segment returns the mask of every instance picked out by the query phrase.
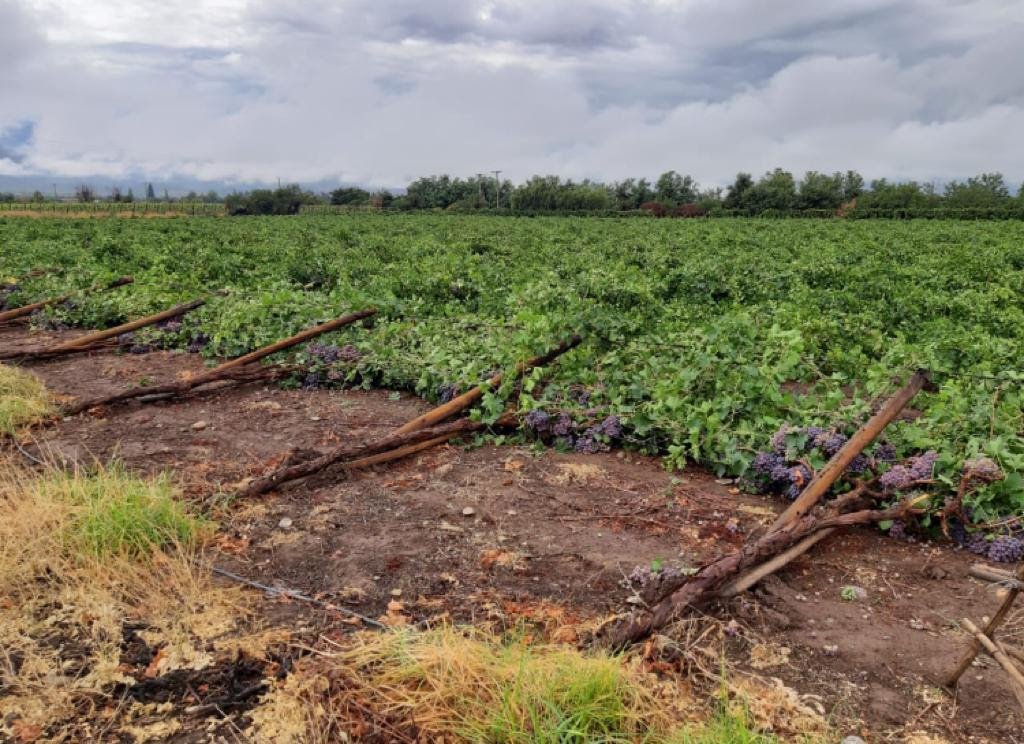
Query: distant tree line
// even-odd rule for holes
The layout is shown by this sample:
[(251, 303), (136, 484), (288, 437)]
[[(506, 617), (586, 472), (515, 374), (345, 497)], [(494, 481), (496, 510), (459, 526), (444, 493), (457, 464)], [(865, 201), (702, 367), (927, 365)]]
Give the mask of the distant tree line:
[[(296, 184), (234, 193), (222, 197), (214, 190), (203, 194), (192, 192), (173, 200), (165, 190), (159, 198), (152, 184), (147, 184), (144, 201), (223, 203), (228, 215), (293, 215), (314, 204), (341, 210), (427, 210), (459, 212), (490, 211), (525, 214), (592, 213), (645, 213), (657, 216), (690, 216), (828, 214), (855, 216), (923, 215), (928, 213), (1024, 216), (1024, 185), (1014, 196), (999, 172), (985, 173), (960, 181), (950, 181), (940, 190), (932, 184), (913, 181), (893, 182), (881, 178), (867, 183), (857, 171), (826, 173), (808, 171), (800, 178), (779, 167), (756, 178), (741, 171), (727, 188), (702, 188), (694, 178), (670, 169), (651, 183), (647, 178), (631, 178), (609, 183), (536, 175), (520, 184), (483, 175), (463, 179), (445, 174), (418, 178), (408, 185), (403, 195), (381, 190), (373, 192), (357, 187), (340, 187), (328, 193), (314, 193)], [(87, 183), (76, 188), (75, 201), (136, 202), (131, 189), (124, 193), (118, 186), (102, 197)], [(48, 197), (38, 191), (26, 198), (0, 192), (0, 201), (45, 201)]]

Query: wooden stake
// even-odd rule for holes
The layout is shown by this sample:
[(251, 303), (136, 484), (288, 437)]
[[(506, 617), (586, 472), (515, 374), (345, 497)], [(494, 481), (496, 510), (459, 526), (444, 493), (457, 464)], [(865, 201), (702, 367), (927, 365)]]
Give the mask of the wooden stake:
[[(255, 479), (234, 494), (233, 499), (248, 498), (265, 493), (285, 483), (312, 475), (335, 464), (346, 466), (346, 461), (354, 461), (361, 467), (387, 461), (413, 452), (410, 446), (424, 444), (428, 441), (435, 444), (455, 438), (463, 434), (486, 429), (485, 423), (462, 419), (453, 422), (412, 432), (396, 433), (365, 445), (338, 447), (318, 457), (293, 465), (279, 468), (265, 476)], [(505, 414), (492, 426), (508, 426), (516, 423), (515, 415)], [(370, 457), (384, 453), (390, 457), (380, 459)], [(402, 454), (395, 455), (392, 451), (403, 450)]]
[(807, 514), (826, 494), (836, 480), (843, 474), (854, 459), (885, 429), (928, 382), (926, 371), (918, 370), (904, 387), (886, 401), (882, 407), (861, 429), (857, 431), (813, 479), (807, 487), (800, 495), (776, 520), (768, 530), (772, 532), (783, 528)]
[[(1003, 622), (1009, 613), (1021, 589), (1017, 588), (1010, 588), (998, 609), (986, 625), (983, 632), (986, 637), (991, 637), (995, 631)], [(954, 687), (962, 675), (969, 667), (982, 647), (976, 638), (971, 644), (969, 649), (964, 654), (953, 671), (944, 681), (945, 686)], [(1020, 582), (1024, 582), (1024, 562), (1021, 562), (1014, 577)]]
[[(485, 390), (500, 386), (502, 379), (502, 373), (498, 372), (482, 385), (478, 386), (427, 412), (409, 421), (397, 430), (396, 434), (407, 433), (437, 424), (468, 408), (481, 398)], [(562, 354), (578, 345), (581, 341), (580, 335), (574, 335), (545, 354), (520, 363), (516, 366), (516, 376), (521, 375), (532, 368), (546, 365)]]
[(964, 618), (961, 622), (974, 637), (974, 643), (979, 644), (994, 658), (1011, 678), (1011, 686), (1016, 697), (1022, 708), (1024, 708), (1024, 675), (990, 638), (987, 634), (983, 633), (968, 619)]
[(173, 383), (136, 388), (111, 395), (70, 404), (63, 409), (63, 415), (73, 415), (85, 410), (99, 406), (108, 405), (133, 399), (184, 394), (200, 386), (227, 378), (232, 371), (243, 368), (277, 352), (290, 348), (319, 335), (337, 329), (373, 315), (378, 311), (371, 308), (351, 313), (314, 327), (203, 372), (189, 379)]
[[(51, 298), (20, 307), (0, 312), (0, 323), (6, 322), (29, 315), (39, 309), (71, 299), (75, 295), (70, 294)], [(86, 295), (98, 291), (111, 289), (129, 284), (135, 280), (129, 276), (124, 276), (105, 285), (95, 286), (85, 290), (82, 294)]]
[(70, 349), (80, 348), (148, 326), (183, 315), (205, 304), (206, 298), (200, 298), (187, 303), (181, 304), (162, 312), (148, 316), (111, 328), (96, 332), (72, 339), (43, 351), (47, 353), (59, 352)]

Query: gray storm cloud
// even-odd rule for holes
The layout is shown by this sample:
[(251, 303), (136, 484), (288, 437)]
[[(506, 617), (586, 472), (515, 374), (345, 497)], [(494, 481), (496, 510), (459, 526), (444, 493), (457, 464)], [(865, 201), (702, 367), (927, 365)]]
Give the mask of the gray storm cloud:
[(0, 132), (32, 123), (30, 141), (0, 151), (0, 174), (187, 176), (215, 181), (332, 179), (393, 187), (430, 172), (467, 174), (498, 167), (515, 180), (537, 173), (610, 179), (677, 169), (707, 184), (727, 182), (738, 169), (759, 172), (778, 165), (795, 171), (857, 168), (870, 177), (947, 179), (999, 168), (1013, 181), (1024, 177), (1024, 150), (1016, 144), (1024, 125), (1024, 3), (995, 0), (940, 2), (885, 0), (794, 2), (543, 2), (532, 0), (427, 4), (413, 0), (281, 3), (222, 0), (197, 5), (168, 0), (157, 7), (117, 0), (106, 3), (0, 0)]

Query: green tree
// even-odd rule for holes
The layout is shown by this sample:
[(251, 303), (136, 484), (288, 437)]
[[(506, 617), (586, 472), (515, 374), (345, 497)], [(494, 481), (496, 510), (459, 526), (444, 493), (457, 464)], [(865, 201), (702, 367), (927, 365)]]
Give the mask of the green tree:
[(147, 183), (145, 197), (147, 201), (154, 201), (156, 198), (155, 191), (152, 183)]
[(781, 212), (791, 211), (797, 205), (797, 192), (795, 179), (791, 173), (780, 168), (776, 168), (772, 171), (767, 172), (760, 180), (745, 192), (741, 202), (742, 206), (757, 214), (763, 213), (770, 210)]
[(816, 171), (808, 171), (800, 182), (797, 206), (801, 209), (836, 209), (844, 202), (844, 175), (838, 172), (831, 175), (822, 174)]
[(743, 208), (747, 192), (755, 185), (752, 177), (749, 173), (739, 172), (735, 178), (733, 184), (728, 187), (723, 202), (725, 208), (734, 210)]
[(1003, 204), (1011, 198), (1002, 173), (992, 172), (969, 178), (966, 183), (953, 181), (946, 185), (944, 193), (946, 205), (956, 208), (982, 208), (995, 207)]
[(843, 177), (843, 201), (847, 202), (860, 196), (864, 190), (864, 179), (857, 171), (847, 170)]
[(690, 176), (682, 176), (673, 170), (664, 173), (657, 179), (655, 187), (656, 199), (661, 203), (674, 205), (696, 202), (699, 196), (699, 184)]

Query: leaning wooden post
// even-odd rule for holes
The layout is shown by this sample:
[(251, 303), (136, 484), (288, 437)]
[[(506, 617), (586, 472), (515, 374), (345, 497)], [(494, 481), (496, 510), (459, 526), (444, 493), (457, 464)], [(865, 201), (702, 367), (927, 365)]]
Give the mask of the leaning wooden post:
[[(482, 385), (478, 386), (427, 412), (409, 421), (397, 430), (396, 434), (408, 433), (425, 427), (432, 426), (468, 408), (481, 398), (485, 390), (500, 386), (503, 376), (499, 371)], [(562, 354), (578, 345), (581, 341), (580, 335), (574, 335), (553, 349), (542, 355), (518, 364), (516, 368), (517, 376), (532, 368), (546, 365)]]
[(983, 633), (968, 619), (964, 618), (962, 623), (972, 635), (974, 643), (980, 644), (1003, 669), (1011, 679), (1011, 688), (1020, 706), (1024, 710), (1024, 675), (1007, 655), (987, 635)]
[(188, 382), (192, 388), (216, 380), (228, 370), (250, 364), (278, 352), (295, 346), (313, 338), (372, 316), (377, 313), (377, 308), (369, 308), (345, 315), (303, 331), (295, 335), (231, 360), (192, 378)]
[[(356, 461), (358, 468), (396, 458), (393, 453), (402, 450), (402, 455), (411, 453), (411, 447), (430, 441), (434, 444), (486, 428), (485, 423), (462, 418), (450, 423), (411, 432), (395, 433), (373, 442), (362, 445), (337, 447), (320, 456), (298, 464), (282, 467), (264, 476), (255, 479), (234, 494), (233, 498), (247, 498), (265, 493), (285, 483), (309, 476), (336, 464), (344, 466), (347, 461)], [(510, 425), (515, 422), (515, 416), (504, 416), (492, 426)], [(371, 460), (371, 457), (384, 453), (391, 457)]]
[(232, 371), (248, 366), (261, 359), (299, 344), (314, 337), (371, 316), (378, 312), (373, 307), (343, 316), (224, 363), (188, 379), (179, 382), (142, 387), (94, 399), (77, 402), (64, 407), (62, 411), (64, 415), (73, 415), (92, 408), (144, 397), (179, 395), (201, 386), (226, 378)]
[(900, 413), (928, 382), (927, 372), (919, 369), (904, 387), (886, 401), (880, 410), (866, 422), (864, 426), (854, 434), (812, 480), (800, 495), (776, 520), (769, 529), (769, 533), (781, 529), (808, 513), (827, 493), (833, 484), (846, 470), (853, 461)]
[(118, 326), (72, 339), (45, 350), (45, 353), (59, 352), (82, 347), (105, 340), (167, 320), (180, 316), (205, 304), (206, 298), (201, 298), (174, 307), (165, 311), (138, 319)]
[[(37, 310), (71, 299), (75, 295), (70, 294), (47, 299), (6, 311), (0, 312), (0, 323), (9, 321), (29, 315)], [(130, 284), (135, 280), (129, 276), (123, 276), (103, 286), (95, 286), (85, 290), (84, 295), (92, 292), (111, 289)]]
[[(1001, 605), (986, 625), (983, 631), (984, 636), (991, 638), (996, 629), (1001, 625), (1011, 610), (1017, 597), (1021, 593), (1020, 582), (1024, 582), (1024, 562), (1022, 562), (1016, 572), (1015, 577), (1019, 583), (1009, 590)], [(944, 685), (948, 687), (954, 687), (962, 675), (970, 666), (974, 659), (981, 649), (980, 643), (974, 637), (969, 648), (964, 654), (953, 671), (944, 681)]]
[[(780, 515), (767, 532), (767, 535), (795, 524), (821, 500), (850, 464), (899, 414), (928, 382), (927, 374), (922, 370), (918, 370), (906, 385), (886, 401), (882, 408), (857, 431), (816, 476), (796, 500)], [(748, 589), (766, 576), (780, 569), (835, 531), (834, 529), (821, 531), (806, 538), (786, 551), (734, 580), (721, 590), (720, 594), (727, 597), (736, 595)]]

